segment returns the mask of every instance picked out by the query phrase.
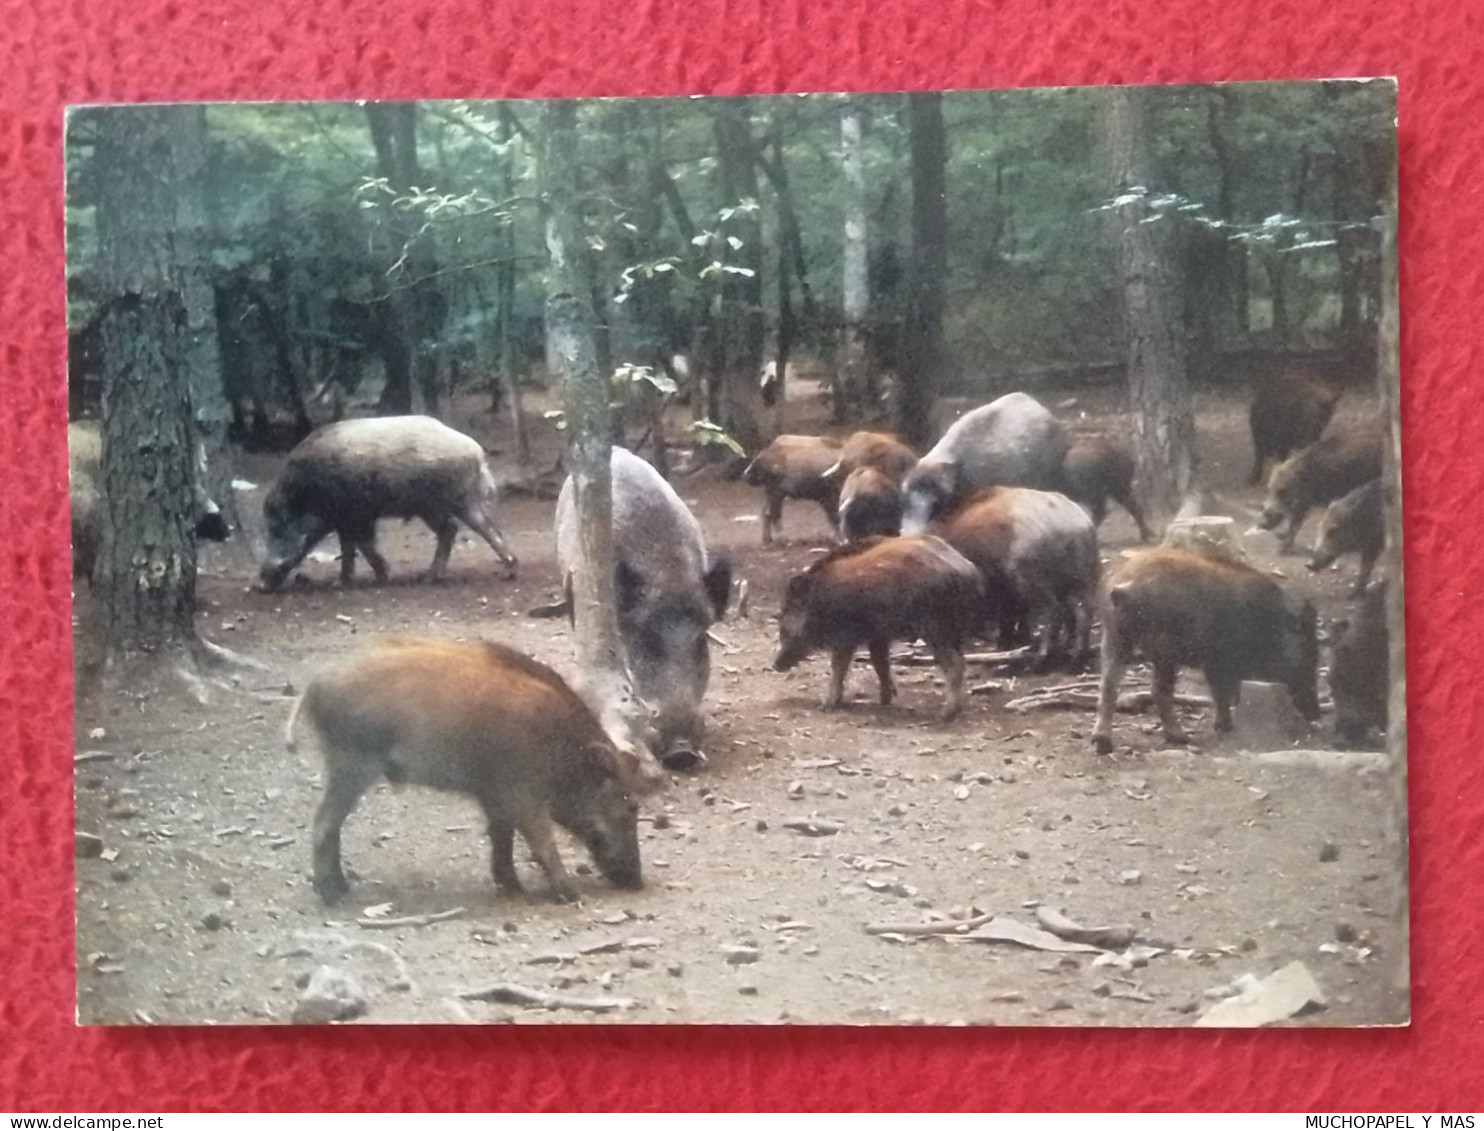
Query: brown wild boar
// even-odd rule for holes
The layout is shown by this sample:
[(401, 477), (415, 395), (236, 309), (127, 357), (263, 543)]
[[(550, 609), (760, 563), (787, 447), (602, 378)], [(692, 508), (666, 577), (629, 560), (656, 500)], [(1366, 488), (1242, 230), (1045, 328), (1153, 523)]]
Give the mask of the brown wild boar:
[(1297, 451), (1319, 440), (1331, 418), (1340, 395), (1338, 391), (1318, 373), (1306, 368), (1281, 368), (1254, 377), (1252, 399), (1249, 410), (1249, 422), (1254, 448), (1254, 464), (1250, 482), (1254, 485), (1260, 483), (1268, 461), (1281, 462)]
[(1066, 653), (1075, 668), (1085, 663), (1090, 653), (1091, 625), (1101, 567), (1095, 528), (1089, 514), (1063, 494), (1026, 488), (996, 487), (983, 490), (949, 512), (936, 531), (979, 569), (985, 581), (985, 619), (999, 622), (1003, 646), (1013, 642), (1013, 629), (1022, 622), (1040, 629), (1038, 662), (1045, 666), (1056, 655)]
[(1179, 744), (1189, 741), (1175, 714), (1173, 699), (1178, 668), (1191, 665), (1202, 669), (1215, 704), (1217, 731), (1231, 730), (1231, 712), (1244, 679), (1283, 682), (1303, 716), (1312, 721), (1319, 717), (1317, 690), (1317, 619), (1313, 603), (1283, 591), (1274, 580), (1249, 566), (1215, 555), (1182, 548), (1158, 547), (1135, 552), (1109, 577), (1103, 608), (1102, 671), (1098, 712), (1092, 739), (1099, 754), (1112, 751), (1112, 718), (1125, 669), (1140, 655), (1152, 665), (1155, 702), (1167, 742)]
[(1310, 510), (1327, 504), (1380, 477), (1382, 470), (1382, 437), (1379, 422), (1370, 421), (1331, 434), (1299, 452), (1274, 469), (1269, 481), (1267, 500), (1257, 523), (1263, 530), (1274, 530), (1287, 518), (1288, 526), (1280, 536), (1280, 548), (1292, 553), (1298, 531)]
[(1382, 507), (1382, 483), (1378, 478), (1350, 492), (1328, 506), (1322, 517), (1315, 548), (1307, 564), (1309, 569), (1317, 571), (1328, 567), (1344, 554), (1353, 552), (1360, 555), (1360, 570), (1351, 595), (1358, 597), (1364, 593), (1374, 566), (1384, 547), (1385, 534)]
[(555, 671), (505, 645), (392, 638), (312, 680), (292, 711), (287, 728), (287, 746), (295, 750), (297, 725), (303, 720), (316, 735), (325, 763), (324, 793), (313, 820), (313, 885), (323, 901), (332, 904), (349, 890), (341, 863), (341, 826), (364, 792), (382, 778), (474, 796), (484, 810), (491, 842), (493, 880), (503, 891), (522, 891), (512, 858), (514, 832), (519, 831), (545, 873), (557, 901), (574, 901), (579, 895), (563, 865), (553, 834), (553, 820), (584, 842), (601, 873), (620, 888), (642, 887), (635, 799), (654, 784), (638, 754), (615, 746), (592, 711)]
[(842, 488), (839, 509), (839, 528), (844, 541), (851, 541), (874, 535), (896, 535), (900, 533), (902, 497), (898, 484), (886, 475), (870, 466), (859, 466), (848, 475)]
[(1354, 619), (1336, 621), (1331, 630), (1331, 663), (1329, 679), (1336, 710), (1335, 726), (1337, 738), (1342, 745), (1357, 746), (1363, 745), (1374, 728), (1385, 739), (1388, 724), (1390, 688), (1389, 633), (1386, 602), (1387, 582), (1383, 579), (1367, 587)]
[(918, 463), (918, 455), (893, 434), (867, 431), (857, 431), (847, 438), (842, 447), (837, 463), (824, 473), (840, 484), (859, 468), (870, 467), (883, 475), (899, 486)]
[(1141, 542), (1149, 542), (1151, 535), (1133, 491), (1135, 460), (1127, 449), (1105, 436), (1087, 433), (1073, 435), (1063, 463), (1062, 492), (1088, 510), (1095, 526), (1100, 526), (1106, 515), (1110, 498), (1124, 508), (1135, 521)]
[(963, 643), (974, 612), (982, 600), (981, 578), (973, 565), (939, 537), (926, 535), (895, 538), (871, 537), (836, 548), (788, 581), (779, 622), (780, 646), (773, 665), (776, 671), (789, 671), (813, 651), (826, 648), (831, 653), (831, 681), (823, 705), (829, 710), (843, 704), (845, 679), (857, 648), (866, 644), (879, 682), (881, 704), (891, 704), (895, 691), (890, 668), (890, 646), (893, 641), (924, 639), (945, 676), (948, 702), (943, 717), (952, 718), (965, 706)]
[(763, 545), (771, 544), (780, 525), (784, 501), (791, 498), (817, 502), (825, 511), (832, 529), (836, 529), (840, 481), (826, 476), (825, 472), (835, 464), (840, 454), (840, 442), (826, 437), (784, 434), (777, 437), (755, 456), (743, 473), (744, 482), (764, 489), (764, 499), (761, 517)]
[(419, 518), (433, 530), (438, 541), (428, 576), (435, 581), (444, 573), (461, 521), (488, 544), (505, 565), (506, 578), (514, 578), (518, 563), (495, 523), (498, 488), (478, 442), (426, 415), (349, 420), (327, 425), (310, 434), (291, 453), (280, 476), (263, 501), (267, 552), (259, 577), (266, 589), (275, 590), (322, 539), (335, 532), (341, 546), (341, 583), (351, 582), (357, 551), (366, 558), (379, 582), (387, 579), (387, 564), (375, 546), (376, 524), (383, 517)]

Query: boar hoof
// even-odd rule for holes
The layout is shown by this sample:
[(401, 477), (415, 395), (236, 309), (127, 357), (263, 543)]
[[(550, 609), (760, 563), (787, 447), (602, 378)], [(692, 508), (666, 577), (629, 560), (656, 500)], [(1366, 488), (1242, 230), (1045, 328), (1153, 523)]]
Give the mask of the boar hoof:
[(550, 895), (553, 902), (564, 904), (579, 902), (580, 896), (576, 889), (569, 884), (563, 883), (552, 887)]
[(350, 885), (342, 874), (329, 875), (331, 876), (316, 877), (313, 882), (313, 886), (321, 901), (327, 905), (333, 905), (349, 893)]
[(686, 771), (693, 770), (706, 763), (706, 757), (702, 752), (687, 746), (682, 746), (667, 752), (660, 760), (661, 765), (666, 769), (678, 771)]
[(1113, 747), (1113, 743), (1111, 735), (1103, 734), (1095, 734), (1093, 737), (1095, 752), (1100, 755), (1108, 755), (1112, 753)]
[(503, 576), (504, 580), (511, 581), (516, 580), (518, 573), (518, 562), (516, 558), (511, 558), (507, 565)]
[[(1180, 729), (1171, 729), (1167, 728), (1165, 731), (1165, 739), (1168, 744), (1175, 746), (1184, 746), (1190, 744), (1190, 738), (1187, 732)], [(1218, 723), (1217, 729), (1230, 729), (1229, 721), (1226, 728), (1221, 728)]]

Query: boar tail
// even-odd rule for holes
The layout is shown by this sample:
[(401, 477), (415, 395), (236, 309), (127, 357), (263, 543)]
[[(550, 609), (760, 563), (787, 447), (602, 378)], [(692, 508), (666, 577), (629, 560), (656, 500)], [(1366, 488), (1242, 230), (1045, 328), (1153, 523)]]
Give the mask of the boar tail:
[(296, 733), (298, 720), (308, 694), (308, 690), (296, 698), (287, 721), (285, 729), (285, 747), (288, 752), (295, 754), (298, 750), (298, 742)]

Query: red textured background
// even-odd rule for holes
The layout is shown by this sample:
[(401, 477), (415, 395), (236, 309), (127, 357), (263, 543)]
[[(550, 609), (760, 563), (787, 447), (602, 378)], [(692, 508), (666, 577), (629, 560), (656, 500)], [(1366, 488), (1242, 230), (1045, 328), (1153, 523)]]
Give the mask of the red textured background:
[[(1226, 0), (932, 0), (661, 0), (473, 3), (468, 0), (238, 0), (0, 0), (0, 381), (0, 1037), (0, 1108), (38, 1111), (321, 1108), (819, 1108), (1478, 1109), (1484, 1106), (1484, 1000), (1480, 963), (1484, 866), (1484, 736), (1472, 662), (1484, 624), (1476, 602), (1484, 448), (1477, 435), (1478, 328), (1484, 316), (1480, 158), (1484, 151), (1484, 10), (1476, 0)], [(68, 101), (721, 93), (1376, 76), (1400, 77), (1405, 488), (1412, 758), (1414, 1022), (1410, 1031), (1279, 1032), (759, 1029), (80, 1030), (73, 1026), (68, 578), (66, 547), (61, 112)]]

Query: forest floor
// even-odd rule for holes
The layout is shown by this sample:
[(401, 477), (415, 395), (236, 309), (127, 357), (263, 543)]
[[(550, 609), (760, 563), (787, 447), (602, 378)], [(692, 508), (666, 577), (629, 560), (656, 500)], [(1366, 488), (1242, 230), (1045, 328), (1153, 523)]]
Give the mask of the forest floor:
[[(312, 743), (289, 755), (282, 740), (292, 694), (317, 670), (387, 632), (498, 639), (570, 672), (575, 646), (565, 622), (526, 618), (557, 592), (549, 499), (507, 497), (499, 519), (523, 564), (518, 581), (505, 582), (485, 545), (461, 536), (445, 585), (416, 584), (434, 543), (420, 524), (382, 524), (392, 583), (337, 586), (333, 539), (301, 570), (309, 581), (269, 596), (251, 589), (262, 496), (283, 457), (244, 460), (246, 539), (204, 551), (198, 624), (201, 634), (265, 665), (199, 705), (182, 697), (92, 693), (77, 703), (77, 829), (102, 837), (103, 855), (76, 860), (78, 1019), (85, 1024), (288, 1023), (309, 973), (323, 963), (352, 972), (366, 991), (365, 1023), (636, 1022), (1185, 1026), (1211, 1006), (1216, 988), (1302, 960), (1324, 991), (1328, 1005), (1294, 1022), (1315, 1025), (1399, 1024), (1407, 1015), (1406, 993), (1393, 988), (1403, 891), (1388, 775), (1261, 764), (1212, 733), (1210, 712), (1187, 712), (1196, 745), (1167, 751), (1151, 716), (1118, 716), (1115, 757), (1092, 753), (1090, 709), (1007, 712), (1002, 704), (1028, 690), (1069, 680), (970, 665), (970, 683), (998, 682), (952, 724), (936, 721), (943, 694), (932, 667), (898, 667), (899, 701), (882, 709), (867, 665), (853, 672), (846, 711), (820, 711), (828, 664), (820, 655), (786, 676), (770, 670), (784, 580), (827, 544), (827, 526), (813, 504), (788, 504), (782, 546), (761, 547), (754, 489), (700, 475), (677, 486), (750, 589), (750, 615), (718, 624), (709, 705), (708, 765), (644, 803), (640, 825), (646, 889), (618, 892), (587, 871), (576, 906), (500, 896), (490, 880), (483, 826), (473, 801), (414, 788), (376, 787), (346, 823), (345, 854), (354, 888), (342, 906), (324, 909), (309, 886), (309, 826), (322, 778)], [(1038, 903), (1086, 924), (1132, 926), (1149, 949), (1113, 958), (957, 938), (868, 935), (866, 926), (990, 912), (1032, 925)], [(1234, 398), (1198, 398), (1199, 449), (1209, 487), (1255, 512), (1244, 405)], [(1316, 577), (1259, 533), (1245, 540), (1253, 560), (1313, 594), (1325, 621), (1343, 615), (1354, 562)], [(581, 998), (631, 998), (620, 1012), (553, 1011), (458, 997), (498, 981)], [(1125, 428), (1106, 394), (1044, 394), (1065, 418)], [(469, 404), (450, 421), (484, 440), (505, 471), (506, 424)], [(1119, 510), (1102, 527), (1105, 561), (1136, 545), (1133, 523)], [(460, 913), (425, 925), (367, 930), (357, 919), (430, 915)], [(788, 431), (813, 431), (817, 402), (789, 402)], [(785, 825), (813, 815), (839, 826), (833, 836), (809, 837)], [(1332, 747), (1331, 715), (1299, 746)], [(543, 430), (536, 463), (551, 467), (559, 439)], [(517, 864), (538, 893), (543, 881), (517, 841)], [(568, 868), (587, 862), (581, 847), (563, 839)], [(1180, 690), (1206, 694), (1198, 676), (1184, 672)], [(80, 668), (96, 649), (79, 635)]]

